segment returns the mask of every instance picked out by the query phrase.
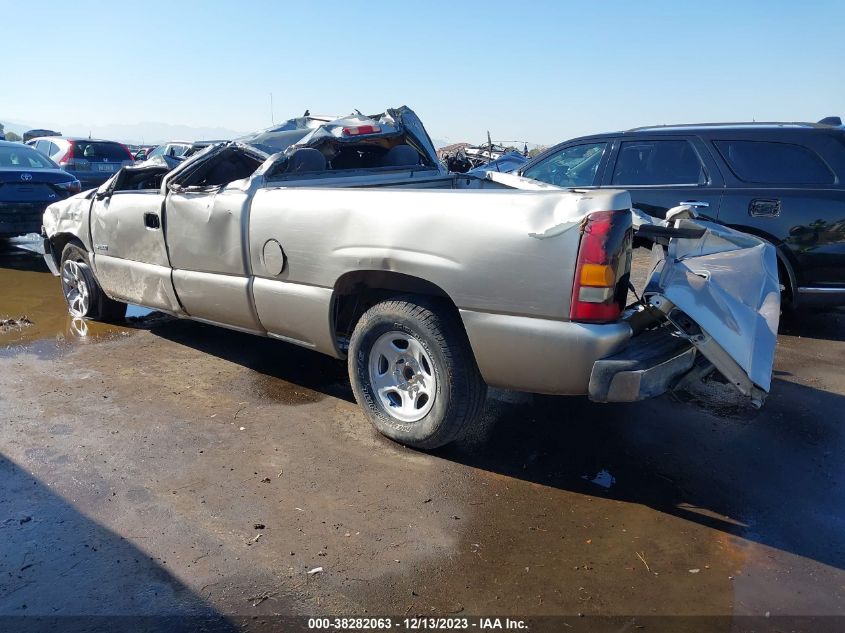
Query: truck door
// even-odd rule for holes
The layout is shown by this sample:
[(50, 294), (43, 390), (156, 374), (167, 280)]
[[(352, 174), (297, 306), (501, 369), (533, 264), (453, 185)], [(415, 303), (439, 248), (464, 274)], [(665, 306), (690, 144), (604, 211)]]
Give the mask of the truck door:
[(148, 168), (125, 168), (98, 189), (91, 210), (91, 226), (94, 268), (99, 282), (109, 297), (175, 314), (182, 313), (171, 282), (171, 271), (165, 242), (163, 209), (164, 195), (161, 185), (162, 167)]
[(266, 157), (245, 146), (226, 144), (214, 148), (208, 152), (205, 160), (168, 179), (166, 200), (167, 220), (166, 234), (173, 274), (173, 284), (185, 312), (195, 319), (253, 333), (265, 333), (253, 309), (251, 293), (252, 282), (246, 233), (249, 222), (250, 177)]

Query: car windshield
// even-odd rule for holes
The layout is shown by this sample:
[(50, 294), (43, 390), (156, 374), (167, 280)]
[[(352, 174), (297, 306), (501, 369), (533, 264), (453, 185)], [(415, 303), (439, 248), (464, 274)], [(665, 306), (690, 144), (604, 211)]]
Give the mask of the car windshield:
[(74, 158), (85, 159), (100, 162), (120, 162), (130, 160), (128, 152), (124, 147), (117, 143), (109, 142), (81, 140), (73, 141), (74, 145)]
[(26, 146), (22, 145), (18, 147), (0, 147), (0, 168), (45, 169), (56, 169), (57, 167), (50, 159), (36, 151)]

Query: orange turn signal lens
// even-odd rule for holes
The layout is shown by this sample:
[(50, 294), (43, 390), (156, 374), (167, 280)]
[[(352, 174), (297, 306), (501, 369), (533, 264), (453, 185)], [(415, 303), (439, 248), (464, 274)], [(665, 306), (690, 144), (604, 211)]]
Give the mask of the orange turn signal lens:
[(598, 264), (584, 263), (581, 268), (580, 280), (580, 284), (584, 286), (603, 287), (613, 287), (616, 283), (615, 273), (611, 266)]

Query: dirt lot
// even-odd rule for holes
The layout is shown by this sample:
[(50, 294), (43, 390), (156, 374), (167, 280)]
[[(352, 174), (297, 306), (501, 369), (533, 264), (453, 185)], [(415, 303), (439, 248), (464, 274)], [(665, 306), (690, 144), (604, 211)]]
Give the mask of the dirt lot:
[(844, 495), (845, 313), (812, 314), (782, 325), (772, 394), (761, 412), (719, 406), (706, 395), (683, 402), (668, 396), (635, 405), (595, 405), (583, 399), (491, 392), (482, 428), (465, 441), (430, 454), (405, 449), (376, 435), (352, 401), (344, 364), (280, 342), (168, 318), (136, 316), (124, 328), (70, 322), (58, 286), (37, 258), (6, 248), (0, 259), (0, 319), (26, 317), (33, 322), (0, 326), (0, 615), (184, 614), (422, 614), (588, 615), (845, 615), (845, 499)]

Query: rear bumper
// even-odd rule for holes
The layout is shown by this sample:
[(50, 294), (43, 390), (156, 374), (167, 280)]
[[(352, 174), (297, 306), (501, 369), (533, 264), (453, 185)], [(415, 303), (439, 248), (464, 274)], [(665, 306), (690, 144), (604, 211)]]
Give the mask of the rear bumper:
[(99, 187), (107, 180), (113, 176), (115, 172), (105, 172), (101, 173), (97, 172), (72, 172), (72, 175), (80, 181), (82, 190), (84, 191), (90, 189)]
[(627, 347), (616, 354), (594, 362), (589, 384), (589, 398), (597, 402), (628, 402), (637, 401), (660, 395), (669, 389), (684, 375), (692, 369), (696, 358), (696, 349), (684, 338), (673, 335), (673, 328), (666, 326), (644, 333), (634, 338)]
[[(503, 389), (559, 395), (587, 395), (595, 402), (633, 402), (660, 395), (672, 387), (694, 367), (697, 350), (670, 325), (644, 331), (643, 323), (632, 319), (609, 324), (589, 324), (474, 312), (461, 309), (460, 313), (482, 376), (489, 385)], [(649, 316), (646, 326), (655, 324), (653, 318)]]
[(590, 324), (461, 310), (460, 314), (482, 376), (489, 385), (510, 390), (563, 395), (586, 395), (588, 391), (593, 366), (597, 360), (612, 355), (624, 347), (632, 336), (632, 328), (625, 322), (606, 324)]
[(46, 202), (32, 203), (0, 203), (0, 236), (15, 236), (40, 232), (44, 210), (51, 202)]

